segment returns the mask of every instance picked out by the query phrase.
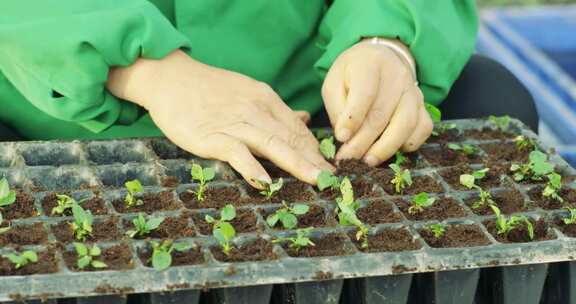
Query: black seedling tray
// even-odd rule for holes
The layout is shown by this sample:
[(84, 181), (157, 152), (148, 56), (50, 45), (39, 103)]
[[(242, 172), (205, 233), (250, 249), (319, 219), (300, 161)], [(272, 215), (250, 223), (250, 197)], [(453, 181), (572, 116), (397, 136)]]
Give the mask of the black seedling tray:
[[(269, 228), (262, 213), (279, 206), (279, 202), (262, 202), (253, 195), (254, 191), (225, 164), (196, 158), (161, 138), (80, 142), (24, 142), (0, 143), (0, 176), (6, 176), (12, 186), (33, 197), (37, 216), (11, 220), (12, 230), (39, 222), (48, 237), (48, 245), (8, 245), (1, 248), (0, 253), (31, 249), (41, 252), (52, 251), (55, 255), (57, 269), (55, 273), (20, 276), (0, 276), (0, 302), (33, 299), (76, 298), (79, 303), (123, 303), (127, 298), (117, 295), (138, 294), (146, 303), (197, 303), (201, 299), (221, 303), (269, 303), (272, 297), (274, 303), (336, 303), (342, 302), (361, 303), (424, 303), (431, 300), (437, 303), (536, 303), (543, 297), (567, 303), (576, 297), (575, 267), (572, 261), (576, 255), (576, 239), (563, 234), (555, 223), (556, 218), (567, 213), (564, 209), (542, 209), (532, 202), (527, 192), (538, 185), (516, 183), (509, 175), (502, 175), (500, 185), (489, 190), (496, 192), (515, 189), (521, 193), (527, 210), (514, 214), (523, 214), (535, 220), (543, 219), (547, 225), (547, 240), (519, 243), (499, 243), (483, 223), (494, 216), (479, 216), (464, 202), (476, 192), (456, 190), (440, 175), (446, 167), (432, 165), (420, 151), (412, 155), (417, 166), (412, 171), (413, 176), (428, 176), (441, 185), (441, 193), (433, 195), (449, 197), (464, 210), (462, 216), (445, 219), (442, 223), (475, 225), (487, 241), (486, 245), (463, 248), (432, 248), (419, 233), (422, 227), (439, 221), (410, 221), (398, 206), (398, 200), (411, 198), (384, 192), (373, 176), (389, 171), (386, 167), (349, 175), (354, 180), (363, 179), (372, 186), (372, 194), (360, 199), (362, 204), (388, 204), (398, 216), (396, 222), (370, 225), (370, 234), (389, 229), (404, 229), (416, 248), (410, 251), (363, 253), (348, 235), (353, 229), (337, 225), (334, 219), (334, 201), (323, 199), (316, 187), (296, 185), (310, 198), (305, 203), (322, 208), (328, 226), (313, 229), (312, 238), (317, 240), (334, 233), (340, 236), (343, 255), (305, 258), (290, 257), (280, 244), (271, 244), (274, 260), (229, 263), (218, 261), (210, 249), (217, 244), (211, 236), (201, 234), (194, 216), (213, 213), (215, 209), (188, 208), (180, 199), (180, 194), (197, 186), (190, 181), (190, 169), (193, 162), (216, 168), (217, 176), (209, 188), (228, 187), (239, 193), (239, 198), (229, 203), (254, 214), (257, 221), (256, 231), (238, 234), (234, 244), (241, 245), (259, 239), (269, 241), (295, 232)], [(173, 203), (173, 209), (153, 213), (169, 217), (185, 216), (196, 236), (174, 240), (192, 242), (204, 259), (202, 264), (176, 266), (160, 272), (145, 266), (138, 255), (147, 247), (147, 240), (133, 240), (123, 236), (125, 220), (131, 220), (138, 212), (120, 213), (112, 202), (125, 196), (124, 181), (139, 179), (150, 194), (168, 191)], [(119, 237), (96, 243), (103, 249), (118, 245), (128, 246), (132, 257), (129, 269), (81, 272), (69, 268), (64, 261), (64, 252), (74, 249), (70, 243), (59, 243), (52, 229), (57, 224), (70, 221), (72, 217), (53, 217), (42, 207), (42, 200), (50, 194), (67, 192), (78, 198), (100, 197), (104, 200), (107, 214), (95, 216), (95, 223), (111, 221), (116, 224)], [(521, 134), (537, 140), (537, 136), (516, 120), (512, 120), (508, 137), (502, 141), (490, 135), (483, 139), (460, 138), (463, 142), (479, 146), (491, 143), (511, 143), (514, 136)], [(566, 181), (565, 188), (574, 189), (573, 178), (576, 172), (552, 151), (549, 157)], [(486, 120), (453, 120), (462, 132), (494, 127)], [(432, 142), (422, 147), (430, 156), (441, 144)], [(482, 149), (480, 161), (487, 161), (490, 155)], [(287, 177), (284, 184), (298, 182)], [(551, 151), (539, 143), (541, 151)], [(502, 161), (504, 165), (509, 168), (510, 162)]]

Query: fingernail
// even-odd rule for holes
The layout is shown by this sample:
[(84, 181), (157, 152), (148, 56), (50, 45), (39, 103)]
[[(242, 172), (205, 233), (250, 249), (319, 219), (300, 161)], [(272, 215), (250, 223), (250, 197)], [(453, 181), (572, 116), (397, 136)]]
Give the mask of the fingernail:
[(349, 129), (345, 128), (341, 129), (336, 133), (337, 139), (341, 142), (346, 142), (350, 139), (351, 135), (351, 133)]
[(375, 166), (377, 165), (379, 161), (375, 156), (371, 155), (367, 155), (364, 159), (365, 163), (366, 163), (370, 166)]

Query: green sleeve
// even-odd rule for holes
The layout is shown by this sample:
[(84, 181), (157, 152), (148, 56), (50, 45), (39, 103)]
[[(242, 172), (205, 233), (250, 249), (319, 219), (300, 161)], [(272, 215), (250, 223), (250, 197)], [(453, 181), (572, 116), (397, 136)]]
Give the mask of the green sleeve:
[(474, 49), (477, 30), (477, 20), (475, 0), (365, 0), (360, 2), (353, 0), (334, 0), (329, 8), (320, 26), (320, 37), (319, 46), (324, 49), (324, 54), (316, 63), (316, 67), (323, 76), (337, 57), (341, 53), (364, 37), (373, 37), (398, 38), (409, 47), (417, 63), (418, 76), (426, 101), (435, 104), (440, 103), (447, 95), (451, 86), (468, 60)]
[(139, 57), (157, 59), (165, 56), (174, 50), (188, 45), (187, 39), (173, 27), (154, 5), (145, 0), (41, 0), (2, 0), (0, 6), (0, 68), (8, 79), (36, 108), (57, 119), (76, 123), (93, 132), (100, 132), (115, 124), (130, 124), (138, 118), (138, 109), (136, 105), (116, 98), (105, 89), (109, 68), (113, 66), (128, 66)]

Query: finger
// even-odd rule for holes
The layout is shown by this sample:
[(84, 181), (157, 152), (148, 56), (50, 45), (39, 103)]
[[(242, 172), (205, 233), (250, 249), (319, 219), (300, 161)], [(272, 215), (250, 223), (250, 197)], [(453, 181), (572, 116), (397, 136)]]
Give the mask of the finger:
[(295, 113), (301, 121), (307, 124), (310, 122), (311, 118), (311, 116), (309, 112), (305, 111), (295, 111)]
[(389, 80), (382, 80), (379, 87), (379, 91), (377, 99), (368, 113), (364, 122), (356, 134), (347, 142), (341, 146), (336, 156), (336, 160), (349, 159), (358, 159), (362, 158), (373, 144), (384, 131), (397, 107), (402, 95), (403, 90), (393, 88), (403, 88), (402, 82), (402, 78), (396, 78)]
[(306, 159), (292, 148), (279, 136), (262, 129), (253, 126), (246, 123), (238, 126), (233, 130), (229, 131), (231, 135), (238, 139), (247, 145), (251, 151), (256, 151), (275, 164), (282, 169), (299, 179), (310, 184), (316, 185), (316, 178), (322, 170)]
[[(258, 125), (262, 129), (267, 130), (270, 126), (275, 126), (273, 134), (277, 134), (282, 135), (282, 139), (291, 146), (295, 150), (301, 153), (305, 156), (307, 160), (324, 170), (334, 171), (335, 169), (330, 163), (326, 161), (319, 151), (319, 145), (318, 141), (307, 126), (298, 117), (283, 101), (278, 98), (277, 102), (268, 102), (269, 112), (272, 119), (267, 119), (261, 120), (265, 125)], [(273, 120), (274, 119), (282, 125), (278, 126)], [(257, 124), (260, 120), (254, 120)]]
[(394, 115), (392, 117), (390, 123), (381, 136), (369, 150), (364, 158), (365, 162), (372, 166), (378, 165), (395, 154), (412, 134), (416, 125), (419, 114), (418, 109), (418, 103), (422, 96), (418, 88), (416, 86), (406, 91), (403, 95)]
[(358, 64), (350, 66), (347, 71), (348, 88), (348, 93), (344, 107), (339, 115), (338, 119), (335, 126), (335, 138), (341, 142), (347, 142), (358, 130), (361, 126), (377, 95), (380, 81), (380, 74), (378, 65), (373, 63), (369, 65)]
[(334, 127), (339, 118), (339, 115), (345, 106), (346, 96), (344, 60), (336, 60), (328, 72), (322, 87), (322, 95), (325, 108), (332, 126)]
[[(228, 163), (233, 168), (253, 187), (260, 189), (264, 188), (259, 181), (271, 182), (271, 179), (269, 175), (263, 167), (256, 159), (245, 144), (230, 136), (223, 134), (215, 134), (204, 139), (200, 148), (201, 153), (196, 153), (203, 158), (210, 154), (210, 158), (214, 158)], [(185, 146), (181, 148), (187, 150)]]
[(429, 138), (432, 132), (433, 128), (433, 123), (429, 115), (424, 106), (423, 101), (420, 105), (419, 116), (418, 123), (414, 132), (402, 147), (402, 150), (406, 152), (413, 152), (419, 149), (422, 144)]

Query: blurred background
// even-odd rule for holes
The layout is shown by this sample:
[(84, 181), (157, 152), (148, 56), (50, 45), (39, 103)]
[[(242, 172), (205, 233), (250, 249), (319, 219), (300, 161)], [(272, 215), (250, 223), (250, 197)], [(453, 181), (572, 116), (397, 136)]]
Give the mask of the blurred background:
[(539, 131), (543, 140), (553, 147), (576, 167), (576, 0), (478, 0), (482, 20), (477, 47), (477, 52), (493, 58), (501, 62), (519, 78), (531, 92), (536, 101), (541, 120)]

